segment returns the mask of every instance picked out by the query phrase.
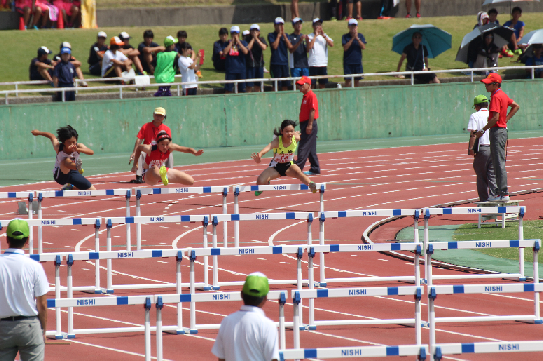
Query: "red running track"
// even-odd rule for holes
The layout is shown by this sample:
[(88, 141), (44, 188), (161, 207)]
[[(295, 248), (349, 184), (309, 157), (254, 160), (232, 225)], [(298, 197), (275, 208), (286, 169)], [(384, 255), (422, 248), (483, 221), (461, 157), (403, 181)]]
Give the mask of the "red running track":
[[(476, 198), (475, 177), (463, 143), (330, 153), (320, 155), (324, 173), (312, 179), (317, 182), (326, 182), (325, 210), (342, 210), (372, 208), (417, 208)], [(55, 341), (63, 345), (46, 345), (47, 359), (109, 360), (142, 358), (144, 354), (143, 333), (79, 335), (73, 340)], [(398, 325), (382, 326), (328, 326), (301, 333), (301, 344), (304, 348), (350, 346), (414, 344), (415, 329)], [(360, 298), (316, 300), (316, 319), (377, 319), (413, 317), (414, 301), (409, 297), (364, 297)], [(534, 340), (543, 339), (542, 326), (516, 322), (487, 322), (483, 323), (438, 324), (437, 343)], [(526, 294), (439, 296), (436, 316), (462, 316), (479, 315), (528, 314), (533, 312), (533, 303)], [(413, 264), (384, 254), (331, 254), (326, 257), (327, 277), (412, 275)], [(543, 188), (543, 143), (541, 138), (509, 141), (508, 173), (511, 192)], [(280, 255), (263, 257), (220, 257), (219, 281), (242, 281), (247, 273), (260, 271), (275, 279), (296, 279), (296, 260), (293, 256)], [(46, 199), (43, 204), (43, 218), (125, 216), (125, 197)], [(197, 186), (253, 184), (264, 166), (247, 160), (178, 167), (194, 176)], [(222, 213), (221, 195), (159, 195), (142, 197), (142, 215), (205, 214)], [(277, 221), (264, 223), (246, 222), (240, 224), (240, 245), (296, 244), (306, 242), (306, 222)], [(240, 213), (300, 211), (319, 211), (318, 195), (307, 192), (265, 192), (258, 198), (248, 192), (240, 196)], [(150, 260), (114, 260), (113, 284), (175, 282), (175, 259)], [(74, 327), (78, 329), (143, 325), (143, 309), (139, 306), (74, 308)], [(202, 247), (201, 224), (184, 224), (146, 225), (142, 227), (143, 248)], [(197, 335), (164, 335), (164, 358), (172, 360), (213, 360), (211, 349), (217, 330), (200, 330)], [(94, 250), (93, 227), (43, 227), (44, 251)], [(362, 232), (378, 218), (326, 220), (326, 243), (360, 243)], [(239, 308), (239, 302), (197, 304), (197, 323), (220, 323), (223, 317)], [(471, 354), (446, 358), (454, 360), (541, 360), (541, 354)], [(133, 174), (126, 173), (89, 177), (98, 189), (126, 188)], [(77, 261), (73, 268), (75, 286), (94, 285), (94, 263)], [(392, 239), (398, 230), (411, 224), (405, 219), (386, 224), (370, 235), (375, 243)], [(542, 209), (541, 193), (518, 196), (527, 208), (526, 219), (538, 219)], [(125, 248), (125, 227), (117, 226), (112, 229), (113, 250)], [(9, 187), (2, 191), (59, 189), (54, 182), (33, 185)], [(174, 289), (159, 290), (117, 290), (114, 296), (167, 293), (174, 293)], [(0, 201), (0, 219), (12, 218), (16, 209), (15, 201)], [(163, 325), (176, 324), (176, 307), (166, 306), (163, 313)], [(278, 321), (277, 303), (269, 301), (264, 308), (268, 316)], [(475, 222), (465, 216), (457, 219), (435, 218), (430, 225), (452, 222)], [(370, 282), (366, 286), (399, 286), (398, 282)], [(53, 264), (44, 264), (50, 282), (54, 282)], [(54, 329), (55, 310), (49, 310), (49, 330)], [(292, 321), (292, 303), (287, 303), (285, 320)], [(183, 281), (188, 281), (188, 262), (182, 262)], [(197, 281), (203, 280), (203, 266), (199, 258)], [(233, 245), (233, 224), (228, 225), (229, 246)], [(293, 348), (292, 331), (287, 331), (287, 348)], [(292, 289), (295, 285), (274, 285), (271, 289)], [(233, 197), (228, 195), (228, 211), (233, 214)], [(101, 229), (101, 249), (105, 251), (105, 231)], [(313, 239), (318, 240), (318, 227), (316, 221), (313, 227)], [(67, 313), (63, 312), (63, 332), (67, 331)], [(184, 326), (188, 327), (188, 308), (184, 309)], [(221, 291), (238, 291), (240, 287), (222, 287)], [(423, 328), (423, 343), (428, 343), (428, 330)], [(64, 265), (61, 270), (62, 282), (65, 286), (66, 273)], [(346, 287), (355, 285), (332, 283), (329, 287)], [(101, 269), (101, 285), (105, 285), (106, 273)], [(422, 315), (426, 320), (427, 308), (423, 302)], [(74, 297), (88, 297), (88, 294), (75, 292)], [(153, 326), (156, 319), (154, 309), (150, 312)], [(296, 183), (288, 178), (275, 183)], [(222, 246), (222, 229), (219, 225), (219, 241)], [(436, 270), (436, 273), (455, 273), (450, 270)], [(154, 335), (151, 354), (156, 355)], [(132, 245), (135, 245), (135, 231), (132, 227)], [(2, 249), (7, 246), (2, 233)], [(305, 308), (304, 321), (309, 320)], [(304, 266), (304, 280), (308, 272)], [(135, 203), (131, 203), (133, 216)]]

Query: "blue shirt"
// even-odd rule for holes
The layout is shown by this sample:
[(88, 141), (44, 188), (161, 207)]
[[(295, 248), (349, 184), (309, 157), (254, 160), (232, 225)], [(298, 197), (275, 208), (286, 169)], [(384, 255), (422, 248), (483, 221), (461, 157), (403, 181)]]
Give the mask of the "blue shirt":
[[(525, 65), (528, 66), (534, 66), (543, 65), (543, 56), (539, 58), (537, 58), (534, 56), (535, 57), (531, 57), (527, 58)], [(543, 72), (543, 69), (539, 68), (541, 69), (535, 69), (535, 73), (539, 73)]]
[(503, 26), (512, 28), (513, 29), (516, 37), (518, 41), (519, 39), (519, 34), (522, 29), (525, 25), (524, 22), (519, 20), (513, 27), (512, 22), (513, 21), (509, 21), (505, 22)]
[(268, 34), (268, 41), (270, 45), (271, 50), (271, 54), (270, 65), (288, 65), (288, 49), (285, 40), (281, 37), (278, 48), (274, 49), (272, 45), (276, 39), (279, 34), (275, 32)]
[(293, 51), (295, 52), (290, 53), (291, 61), (291, 68), (309, 68), (307, 54), (307, 44), (305, 40), (299, 40), (305, 36), (301, 33), (297, 35), (293, 33), (289, 35), (289, 40), (294, 47), (299, 41), (303, 42)]
[[(344, 51), (344, 64), (354, 65), (355, 64), (362, 64), (362, 49), (358, 41), (353, 41), (348, 49)], [(350, 41), (352, 37), (350, 33), (347, 33), (342, 36), (342, 47)], [(358, 38), (365, 44), (366, 42), (364, 36), (360, 33), (358, 33)]]
[(74, 80), (75, 67), (69, 62), (65, 62), (61, 61), (56, 64), (53, 70), (52, 76), (58, 78), (59, 84), (73, 84)]
[[(226, 60), (225, 67), (227, 73), (241, 73), (245, 74), (246, 70), (246, 55), (239, 48), (237, 51), (238, 55), (234, 55), (231, 47), (230, 53), (226, 55)], [(247, 41), (241, 40), (242, 45), (246, 47), (248, 46)]]
[(228, 46), (228, 41), (223, 42), (219, 40), (214, 43), (213, 48), (213, 53), (212, 57), (213, 65), (216, 70), (220, 70), (224, 71), (225, 69), (225, 58), (221, 58), (221, 54), (220, 54), (225, 47)]

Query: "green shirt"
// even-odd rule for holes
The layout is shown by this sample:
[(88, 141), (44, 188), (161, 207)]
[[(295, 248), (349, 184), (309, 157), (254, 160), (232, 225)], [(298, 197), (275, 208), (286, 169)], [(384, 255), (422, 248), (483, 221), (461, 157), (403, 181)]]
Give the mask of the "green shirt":
[(161, 52), (157, 54), (157, 65), (155, 68), (155, 79), (157, 83), (170, 83), (174, 82), (174, 78), (176, 73), (176, 69), (174, 67), (175, 62), (178, 53), (175, 51), (168, 52)]

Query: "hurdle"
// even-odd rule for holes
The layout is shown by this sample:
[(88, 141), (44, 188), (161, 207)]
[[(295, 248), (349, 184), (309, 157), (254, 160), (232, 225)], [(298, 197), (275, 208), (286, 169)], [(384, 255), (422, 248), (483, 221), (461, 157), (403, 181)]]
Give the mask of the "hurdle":
[[(154, 224), (187, 222), (191, 223), (202, 222), (203, 230), (204, 248), (207, 244), (207, 236), (208, 216), (204, 215), (176, 215), (172, 216), (160, 216), (152, 217), (146, 216), (124, 217), (113, 217), (105, 218), (104, 221), (107, 228), (107, 251), (112, 252), (111, 229), (114, 224), (138, 224), (136, 225), (156, 223)], [(156, 284), (139, 284), (117, 285), (113, 285), (112, 278), (112, 258), (146, 258), (147, 253), (140, 251), (115, 252), (111, 253), (117, 257), (107, 257), (107, 286), (106, 293), (114, 293), (114, 289), (150, 289), (175, 287), (176, 285), (172, 283)], [(208, 287), (207, 273), (205, 271), (203, 287)], [(207, 260), (204, 261), (207, 265)]]
[[(280, 185), (262, 185), (240, 186), (234, 186), (234, 213), (239, 215), (239, 197), (240, 193), (256, 191), (294, 191), (309, 190), (308, 186), (304, 184), (284, 184)], [(319, 191), (320, 201), (320, 212), (324, 212), (324, 195), (326, 187), (326, 183), (317, 183), (316, 186)], [(235, 247), (239, 247), (239, 221), (234, 221)]]
[(427, 345), (398, 345), (394, 346), (371, 346), (316, 348), (293, 349), (280, 351), (280, 361), (291, 359), (318, 359), (341, 358), (376, 357), (403, 356), (417, 356), (417, 360), (426, 360), (427, 350)]
[(539, 352), (543, 351), (543, 340), (537, 341), (518, 341), (496, 342), (464, 343), (439, 344), (435, 346), (434, 356), (434, 360), (438, 361), (442, 360), (443, 356), (448, 354), (455, 355), (479, 353), (502, 353), (506, 352), (510, 353), (525, 352)]
[[(418, 215), (419, 210), (415, 209), (369, 209), (367, 210), (341, 211), (329, 211), (321, 212), (319, 216), (319, 245), (324, 247), (325, 243), (324, 223), (328, 217), (334, 219), (340, 218), (361, 217), (373, 217), (414, 216), (414, 224), (415, 244), (418, 240)], [(317, 286), (326, 287), (328, 282), (362, 282), (385, 281), (408, 281), (415, 282), (419, 277), (419, 270), (416, 266), (416, 276), (384, 277), (369, 277), (347, 278), (339, 278), (327, 279), (325, 275), (325, 251), (320, 251), (319, 247), (320, 280)], [(415, 264), (418, 264), (419, 253), (415, 253)], [(370, 249), (378, 245), (373, 244), (366, 246)]]
[[(0, 192), (0, 199), (28, 199), (28, 220), (33, 220), (33, 209), (32, 205), (34, 196), (34, 191), (22, 191), (20, 192)], [(29, 254), (33, 254), (33, 227), (29, 225), (29, 229), (30, 233), (28, 243), (28, 248)], [(7, 223), (3, 223), (6, 227), (9, 222)], [(0, 245), (0, 252), (1, 250), (1, 243)]]
[[(474, 215), (478, 216), (486, 214), (497, 213), (505, 214), (512, 213), (519, 213), (519, 240), (521, 243), (524, 239), (523, 224), (523, 219), (526, 208), (523, 206), (515, 206), (513, 207), (487, 207), (483, 208), (477, 207), (460, 207), (438, 208), (423, 208), (424, 220), (424, 235), (423, 237), (424, 249), (428, 249), (429, 245), (429, 220), (432, 215)], [(432, 276), (433, 280), (464, 279), (481, 279), (511, 277), (516, 278), (520, 281), (525, 281), (524, 270), (524, 247), (519, 247), (519, 272), (511, 274), (495, 273), (476, 275), (436, 275)], [(429, 253), (425, 253), (425, 278), (427, 283), (428, 274), (430, 274), (431, 263)], [(480, 241), (478, 248), (484, 248), (487, 241)], [(456, 242), (460, 247), (465, 242)], [(437, 249), (435, 245), (433, 249)]]
[[(141, 205), (140, 200), (143, 195), (174, 194), (205, 194), (222, 193), (222, 208), (223, 214), (227, 214), (227, 196), (229, 187), (219, 186), (209, 186), (207, 187), (189, 187), (167, 188), (134, 188), (134, 193), (136, 196), (136, 216), (141, 216)], [(141, 223), (136, 224), (137, 244), (137, 249), (141, 250)], [(227, 238), (227, 226), (225, 221), (223, 233), (223, 240), (226, 248)]]

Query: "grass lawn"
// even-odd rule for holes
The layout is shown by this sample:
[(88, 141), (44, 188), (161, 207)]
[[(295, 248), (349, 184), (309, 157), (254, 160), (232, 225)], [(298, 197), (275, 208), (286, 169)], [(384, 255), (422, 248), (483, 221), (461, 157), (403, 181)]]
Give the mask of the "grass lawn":
[[(485, 225), (478, 229), (476, 224), (465, 224), (458, 228), (454, 234), (454, 240), (458, 241), (477, 240), (514, 240), (518, 239), (518, 222), (506, 222), (506, 228), (504, 229), (495, 226)], [(543, 220), (537, 220), (533, 221), (524, 221), (524, 239), (541, 239), (543, 235)], [(479, 249), (475, 250), (494, 257), (507, 259), (518, 260), (518, 249), (514, 248), (497, 248), (493, 249)], [(533, 262), (533, 252), (531, 248), (525, 248), (525, 261)], [(539, 262), (543, 262), (543, 251), (540, 251), (538, 257)]]
[[(365, 20), (359, 25), (359, 30), (365, 37), (368, 43), (363, 55), (363, 64), (365, 73), (373, 73), (395, 71), (400, 55), (391, 51), (393, 35), (413, 24), (433, 24), (452, 34), (453, 40), (452, 48), (435, 59), (430, 59), (430, 67), (435, 70), (464, 68), (468, 65), (454, 60), (463, 36), (471, 30), (476, 21), (474, 15), (462, 17), (444, 17), (413, 19), (394, 19), (389, 21)], [(0, 71), (0, 79), (4, 82), (28, 80), (28, 70), (31, 59), (35, 57), (38, 47), (47, 46), (57, 54), (61, 41), (71, 41), (73, 55), (83, 63), (83, 71), (86, 78), (93, 78), (88, 72), (87, 60), (90, 47), (95, 41), (97, 30), (77, 29), (60, 30), (1, 31), (1, 45), (6, 52), (1, 57), (3, 65)], [(195, 49), (205, 49), (206, 61), (202, 69), (204, 80), (217, 80), (224, 79), (224, 74), (215, 72), (212, 66), (211, 58), (213, 42), (218, 39), (218, 29), (223, 26), (229, 29), (230, 25), (203, 25), (199, 26), (153, 27), (156, 42), (161, 43), (167, 35), (175, 35), (178, 30), (187, 30), (188, 40)], [(335, 46), (329, 50), (328, 74), (343, 74), (341, 36), (347, 32), (346, 21), (330, 21), (324, 23), (325, 32), (335, 41)], [(118, 28), (100, 28), (110, 37), (125, 31), (132, 35), (131, 44), (136, 47), (142, 40), (143, 31), (147, 29), (143, 27), (120, 27)], [(525, 33), (543, 27), (543, 13), (524, 13), (522, 19), (526, 24)], [(260, 24), (262, 36), (267, 37), (268, 33), (273, 31), (272, 23)], [(513, 65), (510, 57), (498, 60), (500, 66)], [(308, 18), (302, 32), (307, 33), (312, 30)], [(499, 15), (499, 21), (502, 23), (509, 19), (507, 14)], [(366, 79), (391, 79), (391, 76), (366, 77)], [(265, 60), (269, 63), (270, 51), (266, 50)], [(290, 32), (292, 28), (290, 24), (286, 24), (285, 29)], [(248, 29), (250, 25), (240, 25), (242, 30)], [(0, 90), (13, 89), (13, 87), (2, 86)], [(94, 86), (104, 86), (101, 82)]]

